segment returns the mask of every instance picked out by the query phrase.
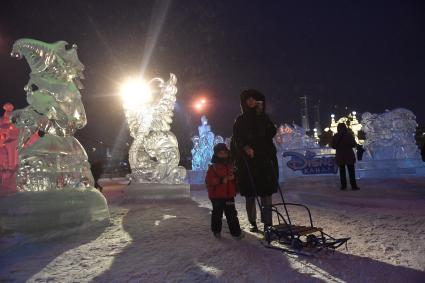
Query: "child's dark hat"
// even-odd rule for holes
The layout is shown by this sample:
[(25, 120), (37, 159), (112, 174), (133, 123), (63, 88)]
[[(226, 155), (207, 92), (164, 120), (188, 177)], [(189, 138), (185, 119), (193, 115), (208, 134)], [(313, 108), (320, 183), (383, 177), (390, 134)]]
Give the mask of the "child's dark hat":
[(213, 151), (214, 149), (214, 153), (215, 155), (220, 151), (229, 151), (229, 150), (226, 145), (225, 143), (219, 143), (215, 145)]

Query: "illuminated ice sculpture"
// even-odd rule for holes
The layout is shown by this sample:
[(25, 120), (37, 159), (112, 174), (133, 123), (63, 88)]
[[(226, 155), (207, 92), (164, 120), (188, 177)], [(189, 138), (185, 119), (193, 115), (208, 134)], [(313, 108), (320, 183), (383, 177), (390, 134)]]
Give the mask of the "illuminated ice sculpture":
[(192, 155), (192, 170), (196, 171), (201, 170), (207, 170), (213, 155), (213, 148), (216, 144), (220, 143), (224, 143), (224, 139), (220, 135), (215, 136), (211, 129), (210, 125), (208, 125), (208, 120), (204, 114), (201, 118), (201, 124), (198, 128), (198, 135), (192, 136), (193, 148), (191, 151)]
[(160, 78), (155, 78), (144, 84), (139, 84), (139, 89), (136, 83), (129, 89), (123, 91), (123, 106), (128, 125), (130, 130), (130, 134), (134, 139), (129, 151), (129, 159), (131, 170), (131, 179), (139, 183), (183, 184), (186, 176), (186, 171), (184, 167), (178, 166), (180, 158), (177, 140), (175, 136), (170, 130), (176, 98), (177, 89), (176, 85), (177, 79), (174, 74), (170, 74), (170, 78), (167, 82)]
[(285, 151), (293, 149), (308, 149), (319, 148), (319, 146), (314, 138), (309, 137), (306, 133), (305, 129), (295, 124), (294, 123), (293, 127), (285, 123), (278, 128), (274, 140), (277, 150), (280, 154)]
[(0, 194), (2, 193), (2, 189), (16, 191), (16, 173), (18, 161), (17, 146), (19, 131), (10, 121), (10, 116), (14, 108), (14, 106), (10, 103), (6, 103), (3, 107), (4, 110), (3, 117), (0, 117)]
[(358, 144), (363, 144), (364, 141), (361, 139), (359, 139), (359, 133), (362, 129), (362, 125), (357, 119), (357, 113), (356, 111), (352, 111), (351, 113), (338, 119), (339, 120), (335, 120), (335, 114), (331, 114), (331, 123), (330, 127), (325, 129), (325, 132), (331, 131), (333, 135), (337, 133), (337, 128), (338, 124), (342, 123), (346, 125), (353, 133), (355, 139)]
[(414, 159), (420, 159), (419, 150), (414, 137), (417, 126), (416, 117), (410, 110), (399, 108), (391, 111), (387, 111), (381, 114), (372, 114), (367, 112), (362, 115), (362, 122), (363, 128), (366, 134), (366, 140), (364, 144), (367, 153), (364, 159), (381, 160)]
[[(13, 112), (11, 120), (20, 131), (18, 146), (19, 158), (19, 165), (17, 179), (17, 186), (19, 191), (42, 191), (68, 187), (76, 188), (93, 186), (93, 179), (85, 150), (73, 135), (77, 129), (84, 127), (87, 121), (79, 90), (83, 87), (80, 81), (83, 77), (84, 66), (78, 59), (75, 45), (67, 50), (65, 40), (50, 44), (30, 39), (20, 39), (13, 45), (12, 56), (19, 58), (25, 57), (31, 69), (30, 79), (24, 89), (27, 94), (28, 106), (22, 109)], [(38, 134), (42, 138), (30, 146), (25, 146), (34, 134)]]
[(66, 41), (60, 41), (51, 44), (31, 39), (19, 39), (14, 43), (11, 55), (20, 59), (25, 57), (31, 70), (29, 81), (24, 89), (26, 91), (28, 106), (12, 112), (10, 119), (19, 130), (18, 148), (17, 193), (6, 198), (0, 199), (0, 226), (5, 229), (30, 231), (61, 226), (67, 226), (95, 221), (109, 220), (109, 213), (105, 198), (96, 190), (85, 150), (74, 136), (75, 131), (84, 127), (87, 121), (79, 90), (83, 87), (80, 81), (83, 77), (84, 66), (79, 60), (77, 54), (77, 45), (72, 45), (69, 49)]

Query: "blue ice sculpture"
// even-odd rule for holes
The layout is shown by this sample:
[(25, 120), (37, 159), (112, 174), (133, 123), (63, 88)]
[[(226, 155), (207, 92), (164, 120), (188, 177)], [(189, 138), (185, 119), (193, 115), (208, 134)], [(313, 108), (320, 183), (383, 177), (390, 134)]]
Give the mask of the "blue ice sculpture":
[(198, 128), (199, 135), (192, 136), (193, 148), (191, 151), (192, 155), (192, 170), (197, 171), (203, 170), (207, 170), (213, 154), (213, 148), (216, 144), (225, 142), (224, 141), (223, 137), (219, 136), (220, 135), (215, 136), (211, 129), (210, 125), (208, 125), (208, 120), (204, 114), (201, 118), (201, 124)]

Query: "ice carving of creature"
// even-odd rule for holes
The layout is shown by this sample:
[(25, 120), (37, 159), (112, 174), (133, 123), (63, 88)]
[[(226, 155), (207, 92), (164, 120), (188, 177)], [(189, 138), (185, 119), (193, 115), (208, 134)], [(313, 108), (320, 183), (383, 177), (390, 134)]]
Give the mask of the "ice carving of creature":
[(152, 183), (179, 184), (183, 183), (186, 175), (186, 171), (183, 166), (178, 166), (180, 158), (177, 140), (175, 136), (170, 130), (176, 98), (177, 89), (176, 85), (177, 79), (174, 74), (170, 74), (170, 79), (165, 81), (160, 78), (155, 78), (147, 83), (153, 95), (151, 101), (124, 101), (123, 104), (125, 114), (130, 131), (130, 134), (134, 139), (129, 151), (129, 161), (132, 172), (131, 177), (138, 182), (143, 183)]
[[(68, 49), (65, 40), (50, 44), (31, 39), (20, 39), (15, 42), (11, 53), (13, 57), (26, 59), (31, 69), (30, 80), (24, 88), (29, 106), (13, 112), (11, 120), (20, 131), (18, 146), (19, 164), (17, 178), (17, 187), (19, 191), (42, 191), (65, 188), (81, 188), (93, 186), (93, 181), (85, 150), (73, 135), (77, 129), (84, 127), (87, 121), (79, 90), (83, 87), (80, 81), (83, 77), (84, 65), (78, 60), (76, 44)], [(31, 145), (31, 140), (34, 135), (42, 137)]]
[(278, 128), (276, 136), (274, 137), (274, 141), (276, 145), (278, 152), (282, 152), (291, 149), (305, 149), (320, 148), (316, 141), (312, 138), (306, 135), (306, 131), (301, 127), (300, 127), (295, 124), (294, 123), (293, 127), (285, 123)]
[(399, 108), (391, 111), (387, 111), (381, 114), (372, 114), (367, 112), (362, 115), (362, 120), (361, 124), (366, 135), (366, 139), (364, 145), (367, 154), (364, 159), (369, 160), (410, 159), (419, 159), (420, 157), (418, 148), (414, 137), (417, 126), (416, 117), (410, 110)]
[(208, 121), (204, 114), (201, 118), (201, 124), (198, 128), (199, 137), (195, 135), (192, 139), (194, 145), (191, 151), (192, 155), (192, 170), (196, 171), (203, 170), (207, 170), (211, 160), (213, 153), (213, 148), (216, 144), (225, 142), (224, 140), (220, 135), (215, 136), (211, 129), (210, 125), (208, 125)]

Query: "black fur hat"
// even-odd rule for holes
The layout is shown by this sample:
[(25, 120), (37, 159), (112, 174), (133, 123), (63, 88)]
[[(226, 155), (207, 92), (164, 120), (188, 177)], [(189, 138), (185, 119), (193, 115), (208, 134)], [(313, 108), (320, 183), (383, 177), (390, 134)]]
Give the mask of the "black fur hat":
[(259, 91), (255, 89), (249, 89), (242, 91), (242, 93), (240, 95), (240, 104), (243, 112), (245, 112), (247, 108), (246, 104), (246, 100), (252, 97), (253, 98), (257, 101), (263, 101), (263, 111), (265, 111), (265, 96)]
[(229, 149), (227, 147), (225, 143), (219, 143), (215, 145), (213, 151), (214, 149), (214, 155), (215, 155), (220, 151), (229, 151)]
[[(227, 148), (226, 144), (222, 143), (219, 143), (215, 145), (213, 151), (214, 149), (214, 153), (211, 160), (211, 164), (212, 162), (213, 164), (219, 162), (219, 158), (217, 157), (217, 153), (220, 151), (226, 151), (230, 153), (229, 149)], [(226, 159), (229, 160), (229, 158)]]

